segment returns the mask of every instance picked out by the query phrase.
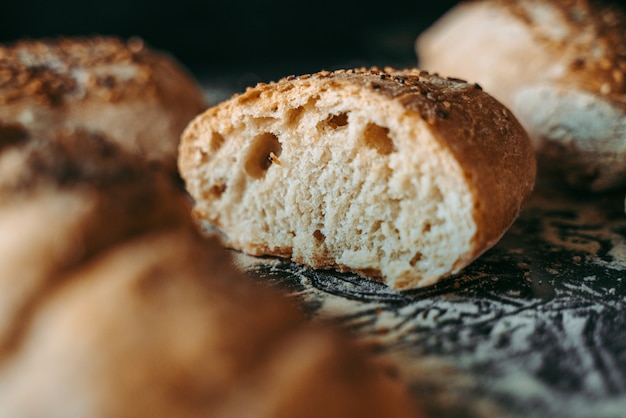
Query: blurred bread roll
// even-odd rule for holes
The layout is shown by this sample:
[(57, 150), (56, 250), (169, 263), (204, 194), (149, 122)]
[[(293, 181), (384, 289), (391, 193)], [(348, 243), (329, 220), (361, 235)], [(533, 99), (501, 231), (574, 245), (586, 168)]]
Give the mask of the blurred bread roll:
[(574, 187), (598, 191), (613, 189), (626, 185), (626, 80), (626, 18), (616, 5), (608, 5), (586, 0), (568, 1), (524, 0), (482, 0), (460, 3), (418, 37), (416, 47), (420, 67), (446, 75), (460, 77), (479, 84), (510, 108), (528, 132), (537, 151), (540, 173), (546, 177), (563, 181)]
[(362, 349), (327, 328), (308, 326), (295, 308), (271, 290), (254, 284), (234, 267), (229, 254), (215, 237), (201, 237), (191, 217), (188, 200), (161, 167), (152, 167), (102, 137), (81, 131), (63, 131), (50, 138), (33, 138), (18, 125), (0, 125), (0, 416), (57, 417), (253, 417), (257, 418), (349, 416), (378, 417), (421, 417), (404, 384), (392, 377)]
[(110, 246), (126, 238), (152, 229), (186, 222), (188, 203), (174, 185), (169, 176), (160, 170), (147, 170), (144, 164), (101, 137), (83, 132), (61, 132), (49, 139), (33, 138), (18, 125), (0, 125), (0, 155), (0, 283), (4, 284), (4, 290), (0, 292), (0, 346), (10, 343), (11, 336), (19, 326), (18, 318), (22, 318), (41, 293), (45, 292), (57, 275)]
[(188, 121), (205, 108), (203, 92), (187, 70), (171, 56), (149, 48), (139, 38), (132, 38), (126, 42), (113, 37), (89, 37), (24, 40), (0, 46), (0, 121), (7, 123), (20, 123), (37, 136), (69, 128), (78, 128), (102, 135), (119, 144), (127, 150), (151, 162), (158, 162), (175, 172), (179, 136)]
[(73, 271), (56, 277), (56, 286), (40, 298), (12, 351), (4, 357), (0, 371), (0, 410), (7, 416), (49, 417), (51, 410), (64, 417), (253, 417), (257, 418), (350, 416), (369, 417), (419, 417), (401, 383), (387, 375), (355, 346), (332, 332), (307, 328), (295, 311), (276, 295), (245, 280), (227, 263), (229, 259), (217, 242), (202, 242), (186, 228), (165, 228), (127, 241), (104, 252)]

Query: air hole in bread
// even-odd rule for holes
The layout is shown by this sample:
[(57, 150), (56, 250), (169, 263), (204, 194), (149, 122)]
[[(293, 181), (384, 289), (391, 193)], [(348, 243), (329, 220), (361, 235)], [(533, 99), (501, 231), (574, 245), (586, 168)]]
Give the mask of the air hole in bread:
[(319, 229), (314, 231), (313, 235), (316, 240), (322, 242), (325, 240), (325, 236)]
[(220, 198), (226, 190), (226, 184), (219, 182), (210, 187), (204, 194), (204, 198), (212, 200), (216, 200)]
[(422, 230), (423, 233), (427, 233), (431, 231), (432, 226), (430, 222), (425, 222), (427, 223), (424, 223)]
[(413, 267), (422, 259), (423, 255), (422, 253), (418, 251), (414, 255), (411, 259), (409, 263)]
[(211, 153), (215, 153), (221, 148), (225, 141), (223, 136), (218, 132), (213, 132), (210, 139), (209, 145), (209, 149)]
[(327, 118), (326, 123), (333, 129), (337, 129), (338, 127), (342, 127), (347, 125), (348, 123), (348, 114), (344, 112), (337, 115), (332, 114)]
[(292, 125), (297, 123), (303, 114), (304, 108), (303, 106), (299, 106), (299, 107), (292, 109), (291, 108), (288, 112), (287, 118), (288, 124)]
[(254, 118), (253, 119), (253, 124), (256, 126), (261, 126), (273, 123), (276, 121), (276, 118), (272, 117), (256, 117)]
[(255, 179), (259, 179), (263, 178), (270, 166), (275, 163), (278, 164), (278, 157), (281, 155), (282, 147), (276, 135), (267, 132), (258, 135), (254, 138), (252, 144), (249, 149), (245, 159), (244, 168), (247, 174)]
[(383, 155), (388, 155), (397, 150), (392, 139), (389, 135), (389, 128), (383, 127), (373, 123), (368, 123), (368, 124), (363, 132), (362, 140), (364, 145), (374, 150)]

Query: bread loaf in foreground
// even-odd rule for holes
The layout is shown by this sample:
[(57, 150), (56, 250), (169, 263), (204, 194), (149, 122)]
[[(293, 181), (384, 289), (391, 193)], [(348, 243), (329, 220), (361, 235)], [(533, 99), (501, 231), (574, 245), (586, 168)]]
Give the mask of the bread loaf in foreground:
[(10, 344), (21, 328), (35, 302), (58, 284), (58, 276), (108, 248), (131, 237), (156, 229), (188, 223), (187, 219), (190, 206), (170, 177), (161, 170), (148, 170), (142, 161), (125, 152), (102, 137), (82, 131), (67, 131), (51, 137), (32, 137), (18, 125), (4, 125), (0, 123), (0, 289), (0, 348)]
[(297, 312), (276, 294), (247, 280), (231, 266), (229, 256), (215, 239), (201, 239), (189, 228), (169, 227), (123, 241), (56, 277), (47, 292), (39, 296), (20, 322), (23, 327), (11, 351), (0, 356), (0, 413), (5, 416), (49, 417), (51, 410), (63, 417), (173, 417), (260, 418), (295, 417), (318, 418), (337, 416), (416, 418), (422, 417), (401, 380), (391, 377), (364, 349), (325, 327), (312, 328), (303, 321)]
[(292, 417), (315, 418), (337, 416), (416, 418), (423, 416), (404, 383), (395, 377), (366, 350), (328, 327), (306, 323), (297, 309), (269, 289), (252, 282), (235, 268), (218, 238), (201, 237), (191, 219), (188, 198), (162, 168), (150, 166), (101, 137), (82, 131), (64, 131), (53, 137), (31, 137), (21, 126), (0, 124), (0, 417), (168, 417), (265, 418)]
[(418, 37), (416, 45), (420, 68), (477, 82), (487, 91), (510, 108), (529, 134), (537, 152), (539, 171), (542, 177), (566, 183), (577, 188), (601, 191), (622, 187), (626, 184), (626, 72), (626, 18), (619, 8), (587, 0), (572, 1), (525, 0), (482, 0), (460, 3)]
[(0, 46), (0, 122), (21, 124), (36, 136), (53, 134), (64, 129), (82, 129), (107, 137), (145, 160), (165, 165), (172, 172), (176, 171), (177, 148), (181, 132), (191, 119), (206, 108), (203, 92), (189, 73), (172, 57), (147, 47), (139, 38), (133, 38), (127, 41), (109, 37), (89, 37), (25, 40)]
[(346, 270), (383, 281), (396, 290), (424, 286), (457, 272), (497, 242), (516, 217), (534, 185), (535, 159), (528, 137), (513, 115), (502, 105), (473, 84), (440, 77), (416, 70), (360, 69), (283, 78), (276, 83), (260, 84), (204, 112), (187, 127), (181, 141), (179, 169), (195, 202), (194, 213), (198, 220), (212, 225), (222, 232), (227, 245), (250, 254), (286, 257), (314, 268)]

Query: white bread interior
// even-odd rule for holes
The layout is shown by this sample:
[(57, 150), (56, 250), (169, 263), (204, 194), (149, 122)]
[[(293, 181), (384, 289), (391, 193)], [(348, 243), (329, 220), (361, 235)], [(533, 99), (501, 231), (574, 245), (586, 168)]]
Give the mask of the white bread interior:
[[(227, 245), (253, 255), (273, 255), (286, 257), (315, 268), (332, 268), (351, 271), (380, 280), (397, 289), (425, 286), (458, 271), (498, 240), (516, 216), (534, 182), (534, 162), (526, 134), (501, 105), (474, 86), (417, 72), (391, 73), (363, 70), (354, 72), (320, 73), (310, 77), (288, 78), (274, 84), (257, 86), (206, 112), (189, 125), (182, 138), (179, 167), (195, 205), (196, 219), (208, 222), (224, 234)], [(479, 124), (483, 132), (472, 131), (476, 126), (458, 126), (469, 137), (452, 139), (437, 123), (452, 123), (459, 105), (457, 97), (476, 94), (508, 118), (512, 127), (504, 138), (486, 123)], [(479, 161), (491, 161), (494, 144), (514, 157), (515, 163), (475, 169)], [(503, 175), (500, 180), (513, 182), (512, 172), (522, 187), (506, 190), (485, 177)], [(490, 211), (498, 212), (494, 228), (485, 234), (483, 216)], [(438, 104), (422, 104), (428, 94), (441, 96)], [(495, 185), (489, 192), (477, 189), (478, 183)], [(481, 200), (488, 194), (498, 201), (491, 208), (488, 201)], [(483, 135), (484, 148), (475, 144), (477, 135)], [(484, 122), (490, 117), (486, 114), (476, 117)], [(421, 95), (420, 88), (433, 90)]]

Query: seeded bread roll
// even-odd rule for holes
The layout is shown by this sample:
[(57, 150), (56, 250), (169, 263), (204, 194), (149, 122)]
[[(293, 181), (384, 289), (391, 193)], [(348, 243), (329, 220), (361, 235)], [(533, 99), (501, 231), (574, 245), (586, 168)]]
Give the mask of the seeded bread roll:
[(285, 78), (272, 84), (260, 84), (206, 111), (190, 124), (182, 137), (179, 168), (194, 201), (196, 218), (219, 229), (230, 247), (255, 255), (283, 256), (317, 269), (337, 269), (355, 272), (369, 278), (381, 280), (396, 290), (428, 285), (463, 268), (497, 242), (513, 221), (534, 186), (535, 160), (527, 135), (509, 111), (475, 85), (414, 70), (362, 69)]
[(421, 68), (478, 82), (487, 91), (510, 108), (528, 132), (537, 151), (540, 173), (579, 188), (601, 191), (626, 186), (626, 83), (624, 76), (626, 68), (626, 20), (623, 13), (614, 6), (605, 6), (585, 0), (569, 1), (523, 0), (484, 0), (460, 3), (417, 38), (416, 48)]
[(191, 119), (206, 108), (202, 91), (189, 74), (173, 58), (146, 47), (140, 39), (134, 38), (126, 42), (113, 38), (96, 37), (92, 38), (66, 38), (47, 40), (25, 40), (0, 47), (0, 121), (7, 123), (20, 123), (38, 136), (68, 128), (78, 128), (104, 135), (123, 146), (127, 150), (149, 161), (163, 164), (172, 171), (176, 170), (177, 147), (181, 131)]

